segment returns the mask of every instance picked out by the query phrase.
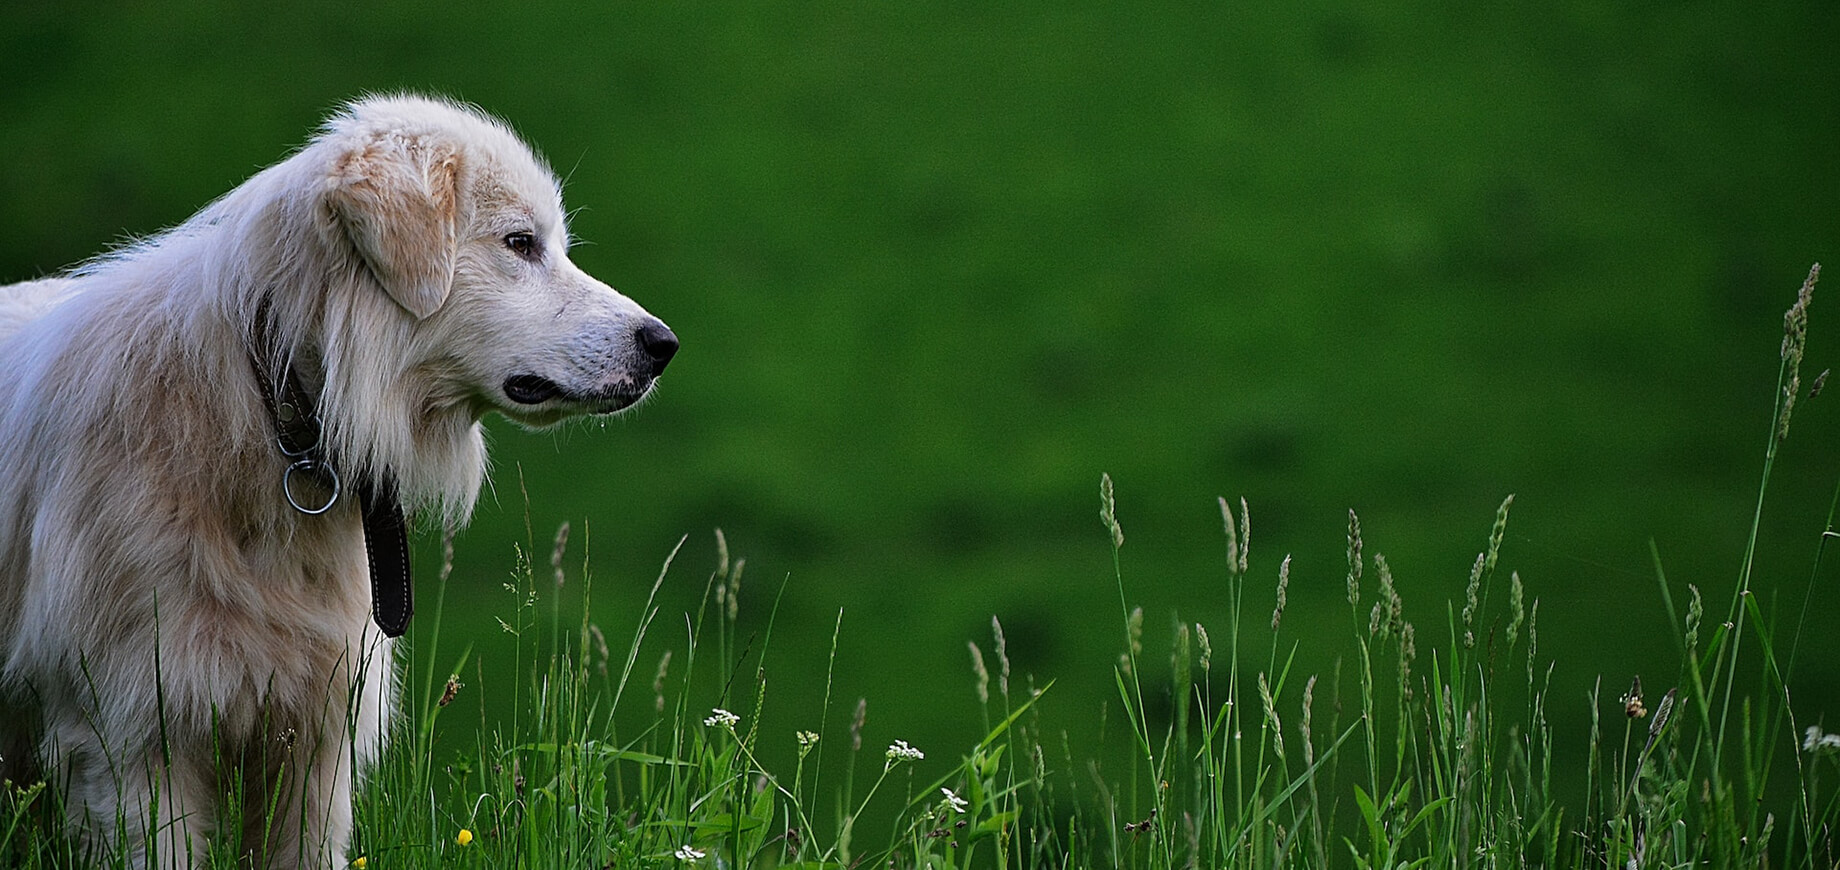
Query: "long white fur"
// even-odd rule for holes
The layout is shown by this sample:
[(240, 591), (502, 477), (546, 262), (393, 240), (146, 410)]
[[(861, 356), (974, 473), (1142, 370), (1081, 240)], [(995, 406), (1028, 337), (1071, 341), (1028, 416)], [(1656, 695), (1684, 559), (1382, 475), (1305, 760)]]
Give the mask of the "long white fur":
[[(656, 371), (635, 331), (656, 319), (571, 264), (555, 178), (505, 126), (463, 106), (416, 97), (375, 97), (347, 105), (309, 144), (172, 229), (56, 277), (0, 288), (0, 628), (0, 778), (44, 774), (63, 790), (73, 831), (101, 850), (124, 845), (137, 866), (187, 867), (211, 835), (226, 836), (266, 866), (343, 867), (351, 828), (351, 778), (379, 753), (394, 709), (393, 645), (369, 623), (369, 580), (355, 498), (316, 518), (294, 512), (281, 495), (281, 460), (250, 354), (274, 371), (289, 364), (319, 400), (329, 449), (346, 480), (388, 472), (407, 506), (454, 525), (470, 514), (486, 468), (479, 418), (492, 409), (532, 426), (623, 407), (645, 394)], [(564, 395), (528, 406), (505, 395), (506, 377), (537, 373), (564, 388)], [(241, 783), (248, 811), (222, 805), (225, 764)], [(542, 257), (532, 261), (507, 248), (507, 234), (532, 232)], [(263, 830), (264, 801), (279, 792), (278, 822)]]

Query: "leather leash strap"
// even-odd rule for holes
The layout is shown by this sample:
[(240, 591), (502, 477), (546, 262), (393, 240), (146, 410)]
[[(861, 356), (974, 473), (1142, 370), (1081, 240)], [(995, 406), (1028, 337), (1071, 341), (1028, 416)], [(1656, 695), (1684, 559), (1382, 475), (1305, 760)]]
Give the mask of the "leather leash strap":
[(373, 619), (387, 637), (399, 637), (405, 632), (413, 613), (413, 593), (405, 518), (393, 479), (386, 474), (376, 481), (364, 481), (359, 488), (364, 536), (370, 571)]
[[(341, 494), (341, 479), (325, 450), (319, 417), (315, 406), (290, 367), (283, 368), (279, 392), (269, 377), (259, 355), (252, 350), (249, 356), (276, 434), (276, 445), (289, 464), (282, 476), (283, 493), (290, 505), (302, 514), (319, 515), (333, 508)], [(373, 620), (385, 635), (393, 638), (403, 635), (413, 614), (413, 592), (405, 517), (393, 478), (385, 472), (374, 479), (364, 479), (357, 484), (371, 590)], [(293, 489), (295, 476), (315, 478), (331, 492), (322, 505), (303, 505)]]

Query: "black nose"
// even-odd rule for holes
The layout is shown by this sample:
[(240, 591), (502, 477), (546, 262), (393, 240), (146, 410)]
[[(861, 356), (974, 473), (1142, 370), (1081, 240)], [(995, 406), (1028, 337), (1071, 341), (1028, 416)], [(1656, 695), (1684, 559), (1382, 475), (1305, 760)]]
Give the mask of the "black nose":
[(663, 370), (678, 350), (679, 344), (677, 337), (664, 323), (655, 319), (649, 319), (636, 331), (636, 337), (640, 345), (653, 362), (653, 375), (659, 374)]

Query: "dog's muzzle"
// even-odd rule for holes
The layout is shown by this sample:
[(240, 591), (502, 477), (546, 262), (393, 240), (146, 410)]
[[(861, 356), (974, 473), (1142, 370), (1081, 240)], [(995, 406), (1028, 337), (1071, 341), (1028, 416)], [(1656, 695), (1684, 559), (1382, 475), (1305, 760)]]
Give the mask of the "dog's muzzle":
[(567, 402), (588, 407), (595, 413), (609, 413), (623, 409), (642, 398), (649, 389), (653, 380), (664, 370), (679, 348), (678, 338), (665, 324), (654, 318), (648, 318), (633, 334), (634, 343), (641, 352), (627, 383), (603, 390), (589, 391), (573, 390), (554, 380), (535, 373), (523, 373), (510, 376), (503, 382), (502, 389), (506, 397), (516, 404), (535, 406), (557, 399)]

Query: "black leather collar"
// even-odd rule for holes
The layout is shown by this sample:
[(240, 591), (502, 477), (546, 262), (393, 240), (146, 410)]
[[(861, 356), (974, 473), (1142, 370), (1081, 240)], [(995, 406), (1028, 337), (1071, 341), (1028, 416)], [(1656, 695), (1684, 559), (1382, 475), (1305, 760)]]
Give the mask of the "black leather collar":
[[(252, 349), (249, 357), (276, 435), (276, 445), (288, 464), (282, 474), (282, 491), (290, 506), (304, 515), (315, 516), (326, 513), (337, 503), (345, 485), (324, 445), (321, 423), (313, 398), (302, 388), (291, 366), (284, 366), (280, 378), (270, 379), (261, 353)], [(358, 481), (357, 486), (370, 579), (373, 620), (388, 637), (399, 637), (405, 632), (413, 612), (413, 596), (405, 517), (393, 478), (386, 472)], [(316, 482), (324, 498), (310, 498), (307, 480)]]

